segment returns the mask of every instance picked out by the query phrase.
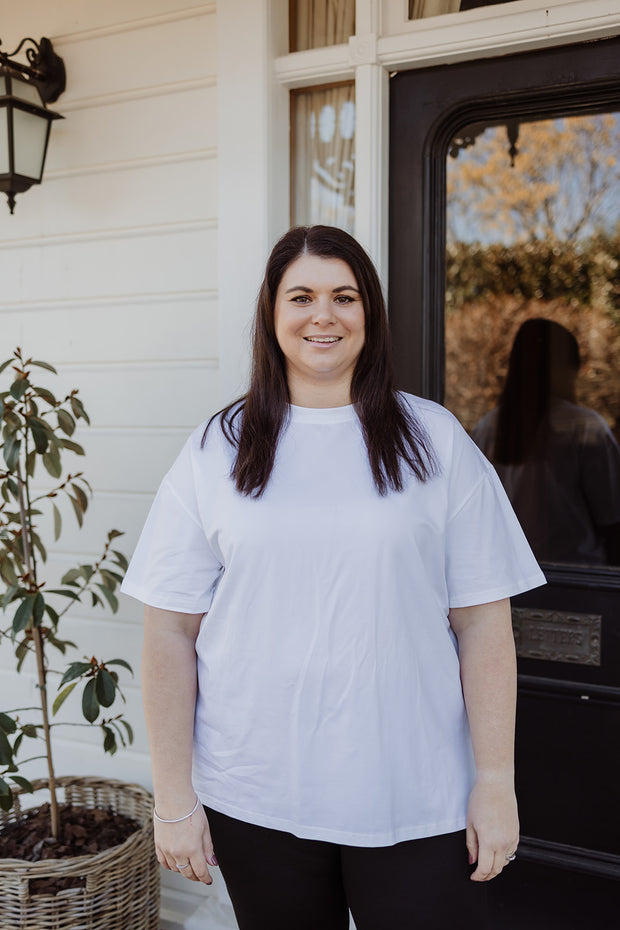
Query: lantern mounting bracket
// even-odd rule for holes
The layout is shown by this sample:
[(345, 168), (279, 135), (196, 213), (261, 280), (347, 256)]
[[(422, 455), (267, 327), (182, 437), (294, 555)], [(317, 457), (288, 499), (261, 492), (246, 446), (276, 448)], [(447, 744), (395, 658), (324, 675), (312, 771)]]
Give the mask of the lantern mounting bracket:
[[(7, 53), (0, 51), (0, 64), (26, 75), (35, 83), (44, 103), (54, 103), (64, 91), (66, 86), (66, 75), (63, 59), (55, 53), (51, 41), (43, 36), (38, 43), (33, 38), (24, 38), (13, 52)], [(32, 44), (26, 49), (25, 54), (29, 65), (14, 60), (14, 56), (18, 54), (27, 43)]]

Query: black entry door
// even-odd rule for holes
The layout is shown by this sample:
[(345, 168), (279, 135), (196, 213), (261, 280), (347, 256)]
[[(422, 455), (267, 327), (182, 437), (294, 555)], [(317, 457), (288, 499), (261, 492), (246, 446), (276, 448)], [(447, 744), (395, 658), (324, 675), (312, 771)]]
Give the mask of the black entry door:
[(581, 45), (398, 74), (391, 80), (390, 175), (390, 314), (400, 387), (446, 404), (460, 419), (496, 466), (546, 575), (548, 586), (514, 599), (513, 614), (519, 666), (516, 765), (522, 834), (518, 860), (492, 889), (497, 928), (617, 928), (620, 893), (620, 413), (620, 38)]

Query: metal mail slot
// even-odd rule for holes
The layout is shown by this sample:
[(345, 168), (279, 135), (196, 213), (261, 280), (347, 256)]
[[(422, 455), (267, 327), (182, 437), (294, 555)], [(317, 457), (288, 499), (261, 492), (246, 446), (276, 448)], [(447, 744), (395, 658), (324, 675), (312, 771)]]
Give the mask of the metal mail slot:
[(524, 608), (512, 608), (512, 616), (517, 655), (523, 658), (530, 658), (592, 666), (601, 666), (601, 635), (602, 617), (599, 615)]

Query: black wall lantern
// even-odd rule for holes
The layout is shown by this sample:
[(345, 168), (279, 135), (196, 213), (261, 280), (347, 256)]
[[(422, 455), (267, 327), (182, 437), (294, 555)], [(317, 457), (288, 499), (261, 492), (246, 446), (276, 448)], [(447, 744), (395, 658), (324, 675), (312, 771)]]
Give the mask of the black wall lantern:
[[(47, 109), (46, 103), (56, 101), (66, 87), (64, 61), (55, 54), (50, 39), (42, 38), (39, 43), (27, 38), (22, 41), (14, 52), (7, 54), (0, 51), (0, 190), (6, 193), (11, 214), (14, 210), (16, 195), (24, 192), (34, 184), (41, 182), (52, 121), (63, 117)], [(26, 49), (27, 65), (12, 60), (27, 42), (32, 44)]]

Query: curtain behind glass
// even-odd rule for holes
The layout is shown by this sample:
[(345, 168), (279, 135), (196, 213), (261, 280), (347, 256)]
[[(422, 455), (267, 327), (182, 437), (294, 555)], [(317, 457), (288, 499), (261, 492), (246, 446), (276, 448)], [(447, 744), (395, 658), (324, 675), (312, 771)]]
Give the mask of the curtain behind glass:
[(293, 162), (292, 219), (295, 224), (307, 225), (318, 224), (334, 225), (353, 233), (354, 227), (355, 136), (355, 87), (351, 84), (306, 91), (298, 91), (293, 94)]
[(417, 19), (459, 11), (461, 6), (461, 0), (409, 0), (409, 20)]
[(355, 31), (355, 0), (290, 0), (289, 11), (291, 26), (291, 51), (296, 51), (345, 43)]

